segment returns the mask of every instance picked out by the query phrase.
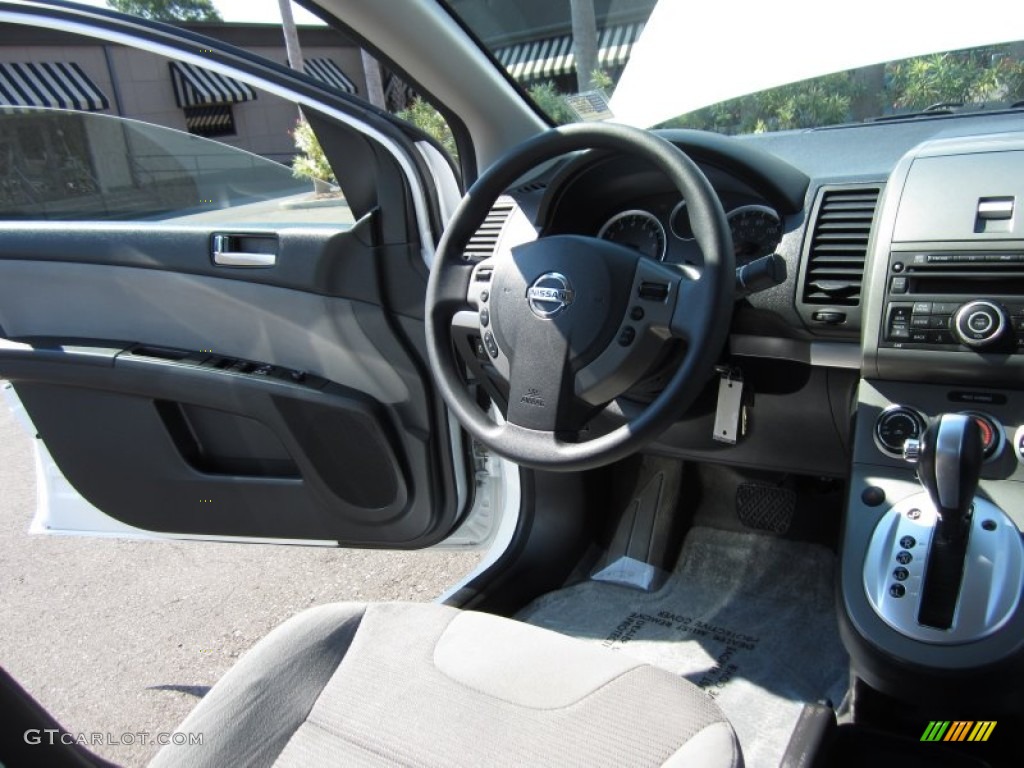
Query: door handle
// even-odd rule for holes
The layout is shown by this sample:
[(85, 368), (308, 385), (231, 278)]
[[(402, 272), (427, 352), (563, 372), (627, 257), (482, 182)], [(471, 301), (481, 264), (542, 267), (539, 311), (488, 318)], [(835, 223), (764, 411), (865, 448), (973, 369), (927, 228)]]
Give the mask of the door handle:
[[(276, 253), (272, 252), (244, 251), (232, 248), (236, 239), (229, 235), (218, 234), (213, 237), (212, 257), (215, 265), (233, 267), (273, 267), (276, 263)], [(270, 238), (258, 238), (262, 240)]]

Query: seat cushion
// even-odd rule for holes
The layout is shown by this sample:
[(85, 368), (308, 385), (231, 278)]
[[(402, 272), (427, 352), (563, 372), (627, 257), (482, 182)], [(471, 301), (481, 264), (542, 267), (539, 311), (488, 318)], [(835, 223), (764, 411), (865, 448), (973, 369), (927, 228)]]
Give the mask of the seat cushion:
[(157, 756), (152, 766), (517, 766), (547, 765), (732, 767), (742, 763), (733, 731), (713, 702), (690, 682), (627, 656), (511, 620), (429, 604), (334, 604), (311, 609), (286, 622), (260, 642), (212, 689), (178, 729), (183, 732), (203, 734), (203, 745), (168, 745)]

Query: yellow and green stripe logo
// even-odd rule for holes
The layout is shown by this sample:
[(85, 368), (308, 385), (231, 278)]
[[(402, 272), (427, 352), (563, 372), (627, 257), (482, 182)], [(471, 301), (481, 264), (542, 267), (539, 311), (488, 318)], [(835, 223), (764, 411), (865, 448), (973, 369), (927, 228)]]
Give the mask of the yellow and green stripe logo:
[(919, 741), (934, 742), (938, 741), (955, 742), (983, 742), (988, 740), (998, 721), (930, 721)]

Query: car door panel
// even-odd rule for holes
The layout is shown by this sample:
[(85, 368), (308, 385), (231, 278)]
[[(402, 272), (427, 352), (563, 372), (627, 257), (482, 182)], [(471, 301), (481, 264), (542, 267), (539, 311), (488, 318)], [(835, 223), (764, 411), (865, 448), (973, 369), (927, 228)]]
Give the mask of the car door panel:
[(65, 225), (58, 237), (28, 237), (36, 248), (13, 237), (0, 262), (0, 324), (9, 343), (0, 348), (0, 375), (10, 379), (45, 445), (73, 486), (96, 507), (129, 525), (159, 532), (222, 536), (330, 539), (363, 545), (420, 546), (451, 526), (452, 505), (439, 500), (430, 418), (432, 410), (416, 364), (371, 297), (373, 286), (350, 284), (363, 300), (279, 286), (305, 280), (320, 291), (346, 267), (331, 263), (351, 257), (361, 267), (379, 254), (359, 254), (359, 231), (279, 232), (281, 270), (295, 262), (290, 279), (274, 280), (275, 268), (251, 270), (211, 267), (208, 253), (213, 231), (126, 232), (90, 225)]
[(156, 125), (99, 114), (52, 110), (4, 112), (3, 119), (22, 118), (22, 133), (52, 118), (53, 146), (87, 146), (93, 177), (78, 173), (70, 196), (38, 207), (5, 196), (0, 214), (5, 247), (0, 252), (0, 376), (9, 380), (35, 431), (42, 475), (56, 477), (53, 496), (66, 496), (64, 478), (79, 494), (66, 518), (36, 513), (52, 530), (293, 541), (412, 548), (434, 545), (453, 532), (469, 500), (461, 444), (432, 385), (423, 350), (423, 304), (430, 257), (441, 222), (432, 175), (415, 144), (424, 139), (378, 111), (254, 54), (153, 22), (101, 13), (0, 4), (0, 22), (40, 25), (164, 57), (153, 72), (179, 60), (240, 80), (291, 109), (298, 105), (338, 174), (338, 188), (323, 196), (287, 168), (247, 152)]

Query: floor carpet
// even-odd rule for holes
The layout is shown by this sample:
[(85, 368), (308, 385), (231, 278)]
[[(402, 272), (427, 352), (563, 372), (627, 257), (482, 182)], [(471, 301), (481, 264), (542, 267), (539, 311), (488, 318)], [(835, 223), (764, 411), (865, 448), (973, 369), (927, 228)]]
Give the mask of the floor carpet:
[(778, 765), (804, 703), (828, 699), (838, 706), (848, 686), (848, 659), (838, 636), (834, 605), (833, 580), (834, 556), (826, 547), (765, 536), (695, 526), (688, 534), (675, 571), (657, 592), (646, 593), (611, 584), (588, 581), (545, 595), (520, 612), (519, 619), (629, 654), (687, 678), (713, 697), (737, 730), (747, 768), (773, 768)]

